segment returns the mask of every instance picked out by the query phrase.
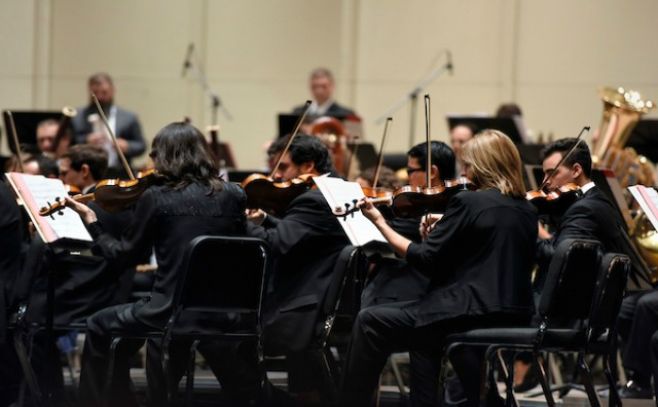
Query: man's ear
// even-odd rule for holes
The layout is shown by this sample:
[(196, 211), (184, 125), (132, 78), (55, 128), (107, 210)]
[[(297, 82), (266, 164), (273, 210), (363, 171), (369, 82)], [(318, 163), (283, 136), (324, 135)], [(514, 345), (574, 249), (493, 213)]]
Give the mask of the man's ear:
[(88, 164), (82, 164), (80, 171), (81, 175), (86, 178), (87, 177), (91, 177), (91, 173), (90, 168)]
[(441, 175), (438, 166), (434, 165), (431, 166), (431, 171), (430, 176), (433, 180), (435, 178), (437, 179), (441, 179)]
[(315, 164), (312, 160), (307, 162), (303, 163), (299, 166), (301, 174), (305, 174), (312, 173), (315, 171)]
[(581, 165), (579, 163), (575, 163), (572, 167), (573, 177), (575, 179), (579, 178), (583, 173), (583, 169)]

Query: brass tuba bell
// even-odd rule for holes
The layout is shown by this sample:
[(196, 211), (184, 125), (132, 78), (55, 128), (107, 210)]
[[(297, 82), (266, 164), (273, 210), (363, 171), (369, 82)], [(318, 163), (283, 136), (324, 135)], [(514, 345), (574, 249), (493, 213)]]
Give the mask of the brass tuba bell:
[(598, 131), (598, 135), (593, 141), (593, 163), (600, 168), (608, 168), (614, 171), (623, 187), (638, 184), (653, 186), (655, 182), (653, 165), (644, 157), (638, 155), (632, 148), (624, 148), (633, 129), (642, 116), (655, 108), (655, 104), (650, 100), (643, 100), (639, 92), (625, 89), (621, 87), (617, 88), (605, 87), (600, 90), (600, 95), (604, 105), (603, 116)]

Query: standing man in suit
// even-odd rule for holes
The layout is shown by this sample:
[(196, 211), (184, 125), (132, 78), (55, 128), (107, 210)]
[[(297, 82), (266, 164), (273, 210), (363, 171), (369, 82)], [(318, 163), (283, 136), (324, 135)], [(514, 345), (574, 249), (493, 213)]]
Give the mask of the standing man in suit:
[[(341, 251), (349, 242), (343, 230), (324, 197), (318, 189), (311, 189), (292, 200), (282, 218), (277, 218), (268, 215), (263, 218), (262, 212), (251, 216), (252, 221), (261, 225), (250, 224), (248, 231), (251, 236), (261, 238), (269, 244), (274, 260), (274, 267), (269, 279), (263, 307), (263, 340), (265, 353), (271, 355), (287, 355), (289, 366), (289, 389), (306, 402), (310, 401), (309, 397), (315, 397), (319, 379), (312, 373), (320, 371), (313, 368), (314, 361), (303, 353), (316, 333), (323, 299), (332, 279), (334, 265)], [(287, 181), (303, 174), (319, 175), (333, 171), (328, 150), (320, 140), (311, 136), (299, 135), (293, 141), (288, 151), (283, 157), (275, 178)], [(282, 154), (284, 143), (276, 143), (280, 148), (276, 155)]]
[[(89, 78), (88, 83), (89, 92), (95, 94), (98, 99), (111, 127), (117, 138), (119, 147), (129, 161), (133, 158), (140, 155), (145, 151), (146, 147), (140, 123), (136, 114), (115, 105), (114, 100), (115, 89), (112, 78), (106, 73), (96, 73)], [(73, 118), (72, 123), (76, 143), (86, 143), (103, 147), (108, 152), (108, 159), (109, 175), (113, 177), (122, 173), (121, 165), (113, 144), (109, 138), (104, 125), (99, 118), (97, 108), (91, 100), (88, 105), (78, 109), (78, 114)]]
[[(311, 72), (309, 82), (311, 94), (313, 100), (308, 113), (310, 120), (322, 116), (326, 116), (333, 117), (340, 120), (343, 120), (350, 116), (356, 116), (355, 112), (350, 108), (340, 105), (333, 99), (333, 95), (335, 88), (334, 78), (332, 72), (326, 68), (316, 68)], [(301, 115), (305, 106), (299, 106), (294, 108), (292, 114)]]

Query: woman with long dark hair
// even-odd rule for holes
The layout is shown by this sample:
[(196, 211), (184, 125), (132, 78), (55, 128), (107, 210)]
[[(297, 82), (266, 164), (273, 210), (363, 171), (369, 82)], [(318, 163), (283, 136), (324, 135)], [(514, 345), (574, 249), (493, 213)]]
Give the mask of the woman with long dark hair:
[[(150, 296), (135, 303), (119, 305), (101, 310), (88, 319), (80, 382), (80, 405), (89, 406), (101, 404), (108, 362), (107, 356), (111, 339), (110, 332), (114, 330), (145, 331), (164, 327), (171, 313), (174, 292), (183, 264), (184, 253), (192, 239), (201, 235), (241, 235), (245, 233), (245, 194), (241, 189), (218, 178), (218, 170), (212, 159), (203, 136), (197, 129), (187, 123), (171, 123), (158, 132), (153, 141), (151, 154), (156, 172), (154, 185), (148, 188), (136, 203), (134, 210), (134, 222), (119, 241), (103, 231), (93, 211), (84, 205), (69, 199), (66, 204), (79, 213), (95, 240), (94, 252), (109, 260), (130, 264), (134, 255), (139, 255), (153, 246), (158, 266)], [(120, 346), (116, 356), (113, 386), (110, 392), (111, 404), (126, 407), (136, 402), (130, 391), (129, 360), (142, 343), (126, 341), (126, 346)], [(162, 369), (151, 363), (157, 373)]]

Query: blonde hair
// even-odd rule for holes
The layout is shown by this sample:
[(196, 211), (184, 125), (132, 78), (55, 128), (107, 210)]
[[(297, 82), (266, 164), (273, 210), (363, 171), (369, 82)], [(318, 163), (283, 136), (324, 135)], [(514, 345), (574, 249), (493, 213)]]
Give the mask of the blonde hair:
[(473, 138), (463, 145), (462, 159), (465, 165), (471, 166), (473, 182), (480, 188), (487, 189), (494, 188), (499, 190), (504, 195), (515, 197), (524, 197), (526, 192), (523, 180), (521, 159), (517, 149), (508, 136), (498, 130), (486, 129), (479, 133)]

